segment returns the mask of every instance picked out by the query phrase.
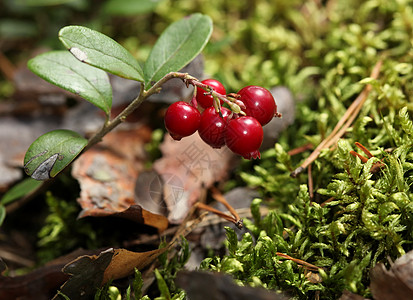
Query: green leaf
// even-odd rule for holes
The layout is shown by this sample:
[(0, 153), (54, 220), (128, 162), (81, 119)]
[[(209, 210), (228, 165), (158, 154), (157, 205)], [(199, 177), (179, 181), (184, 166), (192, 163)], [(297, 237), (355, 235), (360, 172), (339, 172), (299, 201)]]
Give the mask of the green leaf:
[(164, 31), (155, 44), (144, 66), (145, 84), (148, 87), (152, 82), (157, 81), (170, 72), (178, 71), (195, 58), (202, 50), (207, 43), (212, 33), (212, 21), (210, 17), (197, 13), (172, 24)]
[(159, 292), (160, 290), (161, 296), (165, 299), (171, 299), (171, 298), (168, 286), (164, 279), (158, 270), (159, 269), (155, 269), (155, 276), (157, 281)]
[(0, 226), (2, 225), (6, 216), (6, 210), (4, 205), (0, 205)]
[(231, 257), (225, 256), (222, 261), (221, 266), (221, 271), (232, 274), (233, 273), (240, 272), (244, 272), (243, 263), (236, 259)]
[(0, 201), (1, 205), (6, 205), (26, 195), (31, 193), (41, 186), (42, 182), (35, 180), (31, 178), (26, 178), (26, 179), (13, 186), (13, 187), (4, 194)]
[(108, 76), (105, 72), (82, 63), (75, 59), (71, 54), (66, 51), (52, 51), (40, 55), (28, 61), (28, 68), (37, 75), (47, 81), (55, 85), (78, 95), (101, 109), (108, 115), (112, 104), (112, 91)]
[(125, 16), (136, 15), (152, 12), (156, 7), (162, 0), (136, 0), (132, 1), (128, 0), (108, 0), (103, 7), (104, 12), (111, 15), (121, 15)]
[(115, 41), (104, 34), (88, 28), (80, 26), (65, 26), (59, 32), (59, 38), (66, 48), (79, 60), (83, 62), (106, 71), (113, 74), (121, 77), (143, 82), (143, 72), (137, 60), (125, 48)]
[(133, 279), (132, 285), (135, 297), (139, 300), (142, 296), (143, 281), (141, 272), (136, 268), (134, 270), (135, 274), (134, 281)]
[(24, 168), (26, 173), (34, 179), (39, 180), (46, 180), (56, 176), (61, 171), (75, 158), (77, 157), (87, 144), (87, 140), (74, 131), (68, 130), (54, 130), (43, 135), (36, 139), (31, 145), (26, 153), (24, 160)]

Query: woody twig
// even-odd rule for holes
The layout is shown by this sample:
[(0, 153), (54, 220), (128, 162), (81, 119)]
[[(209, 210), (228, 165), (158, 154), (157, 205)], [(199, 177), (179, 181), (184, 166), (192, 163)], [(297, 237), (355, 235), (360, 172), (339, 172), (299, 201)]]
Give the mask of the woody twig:
[[(294, 178), (304, 171), (320, 154), (323, 149), (327, 149), (336, 144), (338, 140), (342, 137), (348, 128), (350, 127), (360, 111), (370, 92), (372, 87), (369, 83), (359, 95), (353, 102), (349, 107), (346, 112), (336, 125), (330, 135), (323, 140), (304, 162), (289, 175)], [(382, 63), (382, 60), (379, 60), (374, 67), (371, 73), (370, 77), (373, 79), (377, 79), (379, 74)]]
[(243, 225), (243, 221), (239, 216), (235, 209), (227, 202), (225, 198), (217, 189), (213, 188), (212, 189), (212, 197), (217, 201), (223, 204), (228, 210), (231, 214), (231, 215), (225, 213), (206, 204), (199, 202), (196, 204), (197, 208), (209, 211), (230, 222), (234, 223), (237, 227), (237, 228), (242, 229)]
[(283, 258), (293, 261), (298, 264), (301, 265), (308, 270), (313, 271), (317, 271), (322, 268), (319, 267), (302, 260), (294, 258), (286, 254), (278, 252), (276, 252), (276, 255)]

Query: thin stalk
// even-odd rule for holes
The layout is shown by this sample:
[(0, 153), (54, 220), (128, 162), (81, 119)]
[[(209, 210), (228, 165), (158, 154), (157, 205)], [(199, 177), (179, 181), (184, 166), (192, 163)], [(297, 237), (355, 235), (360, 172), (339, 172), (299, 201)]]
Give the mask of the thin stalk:
[[(346, 112), (336, 125), (335, 127), (328, 137), (326, 137), (300, 166), (291, 173), (291, 177), (296, 177), (302, 172), (316, 159), (317, 159), (323, 149), (327, 149), (336, 144), (336, 143), (344, 134), (351, 125), (357, 116), (368, 96), (372, 88), (372, 87), (369, 83), (349, 107)], [(379, 60), (374, 67), (371, 73), (370, 78), (377, 79), (379, 74), (382, 63), (382, 60)]]
[(164, 84), (171, 79), (176, 78), (181, 78), (184, 80), (188, 77), (194, 78), (185, 73), (171, 72), (166, 75), (146, 91), (141, 83), (139, 95), (120, 113), (112, 120), (107, 121), (99, 131), (89, 139), (88, 143), (84, 150), (85, 151), (101, 141), (104, 136), (120, 124), (133, 112), (149, 97), (154, 94), (159, 93), (163, 84)]
[(90, 138), (83, 152), (89, 149), (96, 144), (101, 141), (104, 136), (120, 124), (133, 112), (149, 97), (161, 91), (162, 87), (165, 83), (171, 79), (176, 78), (182, 79), (187, 86), (192, 85), (195, 87), (200, 87), (213, 96), (223, 100), (228, 103), (234, 104), (234, 102), (241, 107), (245, 109), (245, 105), (241, 101), (234, 99), (228, 100), (227, 97), (216, 92), (211, 88), (209, 86), (202, 83), (196, 78), (186, 73), (174, 72), (170, 72), (158, 81), (151, 87), (146, 91), (141, 83), (139, 95), (120, 113), (112, 120), (107, 120), (100, 130), (94, 135)]

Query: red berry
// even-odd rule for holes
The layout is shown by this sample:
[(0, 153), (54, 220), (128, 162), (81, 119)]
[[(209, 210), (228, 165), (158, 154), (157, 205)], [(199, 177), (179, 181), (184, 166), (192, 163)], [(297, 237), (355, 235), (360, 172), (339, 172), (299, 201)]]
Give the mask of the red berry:
[(200, 122), (200, 118), (201, 116), (198, 110), (189, 104), (183, 101), (179, 101), (170, 105), (167, 110), (165, 114), (164, 119), (165, 126), (168, 131), (174, 140), (179, 140), (183, 137), (191, 135), (198, 129)]
[(228, 117), (231, 115), (231, 111), (227, 108), (221, 107), (221, 115), (215, 111), (215, 107), (210, 107), (205, 109), (201, 115), (201, 120), (198, 132), (203, 141), (209, 145), (214, 148), (220, 148), (225, 145), (225, 132), (228, 121)]
[(234, 152), (242, 156), (247, 159), (260, 158), (259, 146), (261, 146), (263, 139), (263, 130), (261, 125), (255, 118), (248, 116), (244, 116), (232, 120), (228, 123), (225, 136), (225, 141), (229, 149)]
[(240, 100), (245, 104), (246, 108), (244, 111), (247, 116), (251, 116), (258, 120), (263, 127), (266, 124), (271, 121), (271, 120), (277, 112), (277, 107), (274, 99), (270, 91), (262, 87), (258, 86), (246, 86), (240, 90), (237, 94), (241, 96), (239, 100)]
[[(213, 96), (209, 94), (205, 95), (206, 91), (199, 87), (197, 87), (197, 92), (196, 99), (198, 103), (201, 107), (206, 108), (211, 107), (213, 104)], [(226, 92), (225, 88), (222, 84), (222, 83), (214, 79), (206, 79), (200, 82), (211, 87), (216, 92), (225, 96)], [(222, 100), (221, 103), (222, 105)]]

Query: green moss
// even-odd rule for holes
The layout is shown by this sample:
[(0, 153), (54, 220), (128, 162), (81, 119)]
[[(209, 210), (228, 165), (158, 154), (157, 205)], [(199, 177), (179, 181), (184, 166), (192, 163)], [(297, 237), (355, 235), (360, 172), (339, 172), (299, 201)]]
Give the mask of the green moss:
[[(244, 221), (251, 232), (240, 241), (236, 240), (232, 231), (228, 230), (228, 256), (208, 258), (203, 264), (204, 268), (230, 273), (242, 284), (261, 285), (267, 288), (283, 290), (300, 299), (310, 298), (318, 292), (321, 299), (337, 299), (344, 289), (369, 297), (369, 271), (378, 262), (387, 263), (387, 258), (395, 259), (412, 249), (412, 145), (413, 124), (411, 120), (412, 107), (413, 59), (413, 18), (412, 1), (386, 1), (370, 0), (362, 3), (355, 1), (336, 1), (329, 6), (282, 1), (266, 4), (257, 0), (255, 9), (239, 12), (240, 20), (234, 21), (233, 43), (220, 51), (229, 57), (224, 65), (218, 57), (216, 64), (223, 66), (218, 73), (233, 87), (257, 83), (268, 87), (277, 84), (287, 85), (301, 101), (297, 103), (296, 122), (284, 132), (275, 146), (263, 154), (263, 158), (255, 164), (247, 163), (240, 167), (241, 177), (245, 183), (258, 189), (262, 194), (264, 202), (273, 209), (263, 219), (258, 213), (258, 200), (253, 205), (254, 221)], [(315, 148), (329, 133), (366, 84), (371, 84), (373, 88), (354, 123), (332, 151), (324, 150), (312, 166), (314, 198), (309, 198), (307, 173), (296, 179), (288, 176), (310, 153), (306, 152), (290, 157), (286, 152), (310, 142)], [(294, 262), (276, 256), (274, 252), (281, 252), (323, 268), (321, 283), (312, 283), (305, 277), (305, 271)], [(355, 141), (362, 144), (376, 156), (364, 164), (349, 153), (356, 150)], [(372, 68), (381, 58), (383, 62), (378, 79), (369, 78)], [(228, 19), (223, 9), (216, 25), (219, 29)], [(383, 161), (384, 167), (374, 174), (370, 172), (372, 165)], [(238, 60), (246, 63), (234, 63)]]
[(68, 201), (54, 196), (51, 192), (46, 192), (46, 200), (50, 213), (45, 219), (44, 224), (38, 234), (38, 248), (37, 255), (41, 264), (50, 261), (79, 247), (84, 247), (92, 249), (97, 247), (96, 237), (96, 233), (89, 224), (81, 220), (76, 219), (79, 212), (79, 205), (74, 201)]

